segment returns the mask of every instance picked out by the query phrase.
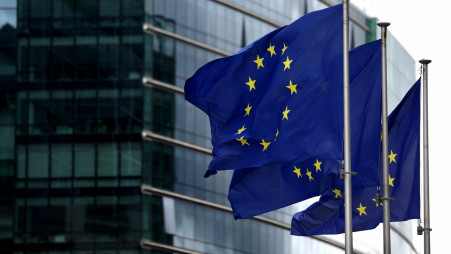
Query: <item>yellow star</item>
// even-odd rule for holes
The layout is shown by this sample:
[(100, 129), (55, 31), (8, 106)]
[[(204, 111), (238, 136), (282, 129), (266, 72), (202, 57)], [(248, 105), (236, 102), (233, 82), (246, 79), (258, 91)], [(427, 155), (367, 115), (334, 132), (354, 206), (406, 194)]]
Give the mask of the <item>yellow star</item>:
[(271, 142), (265, 142), (263, 138), (261, 143), (260, 143), (263, 147), (263, 151), (266, 151)]
[(396, 164), (396, 162), (395, 158), (397, 154), (393, 154), (393, 152), (391, 149), (391, 154), (389, 155), (388, 156), (390, 160), (389, 164), (394, 161)]
[(389, 176), (389, 186), (390, 186), (394, 187), (393, 182), (395, 178), (391, 178), (390, 174)]
[(259, 55), (257, 55), (257, 59), (252, 62), (255, 62), (257, 65), (257, 69), (259, 69), (259, 67), (264, 67), (263, 64), (263, 62), (264, 58), (259, 58)]
[(295, 170), (292, 172), (296, 173), (298, 178), (301, 177), (302, 177), (302, 175), (300, 171), (300, 168), (296, 168), (296, 166), (294, 166)]
[(287, 59), (284, 63), (283, 61), (284, 66), (285, 64), (284, 71), (287, 69), (290, 69), (290, 65), (293, 60), (290, 60), (288, 56), (287, 55)]
[(277, 138), (279, 134), (279, 130), (277, 128), (275, 136)]
[(380, 200), (379, 202), (374, 198), (375, 199), (371, 199), (375, 202), (376, 206), (377, 208), (379, 205), (383, 206), (383, 204)]
[(276, 53), (274, 49), (275, 46), (273, 45), (272, 47), (270, 42), (270, 47), (266, 50), (269, 51), (271, 54), (271, 58), (272, 56), (272, 55), (276, 55)]
[(241, 143), (243, 147), (246, 143), (246, 145), (250, 145), (247, 141), (247, 139), (242, 139), (245, 137), (243, 136), (238, 139), (235, 139), (240, 142), (241, 142)]
[(363, 214), (367, 215), (366, 210), (365, 212), (366, 206), (362, 206), (361, 202), (360, 204), (360, 207), (359, 208), (355, 208), (360, 212), (359, 216), (363, 216), (361, 215)]
[(287, 47), (284, 42), (284, 47), (282, 49), (282, 54), (281, 54), (282, 56), (287, 48)]
[(316, 168), (316, 172), (321, 171), (321, 167), (320, 167), (322, 163), (323, 162), (319, 162), (317, 158), (316, 160), (316, 163), (314, 165)]
[(252, 80), (250, 76), (249, 78), (249, 81), (245, 83), (245, 84), (249, 86), (249, 91), (253, 90), (252, 89), (256, 90), (255, 85), (255, 81), (257, 80)]
[(342, 197), (341, 192), (341, 190), (335, 188), (335, 189), (331, 191), (337, 196), (334, 197), (338, 198), (338, 196)]
[(245, 130), (246, 130), (245, 125), (243, 125), (243, 126), (240, 130), (239, 128), (236, 134), (235, 132), (235, 135), (240, 134)]
[(293, 85), (291, 80), (290, 79), (290, 84), (287, 86), (285, 86), (291, 90), (291, 94), (293, 94), (293, 92), (297, 94), (297, 89), (296, 91), (297, 84), (295, 84)]
[(315, 179), (311, 176), (312, 172), (311, 172), (307, 169), (306, 175), (309, 177), (309, 181), (311, 181)]
[(250, 107), (249, 103), (245, 109), (244, 109), (246, 112), (244, 116), (248, 116), (252, 107), (251, 105)]
[(289, 114), (290, 110), (288, 110), (287, 106), (284, 112), (283, 110), (283, 116), (282, 120), (285, 119), (289, 120), (288, 119), (288, 112)]

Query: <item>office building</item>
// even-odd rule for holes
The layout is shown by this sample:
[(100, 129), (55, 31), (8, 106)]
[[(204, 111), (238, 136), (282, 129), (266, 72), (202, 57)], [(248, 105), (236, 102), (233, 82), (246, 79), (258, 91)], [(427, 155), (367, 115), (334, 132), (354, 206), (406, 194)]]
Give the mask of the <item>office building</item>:
[[(209, 61), (233, 53), (265, 34), (311, 11), (328, 7), (328, 1), (305, 0), (245, 0), (7, 0), (0, 2), (0, 138), (0, 253), (165, 253), (194, 251), (204, 253), (342, 253), (343, 242), (332, 237), (319, 239), (290, 236), (287, 226), (293, 213), (307, 204), (300, 204), (266, 214), (261, 218), (235, 221), (228, 209), (227, 192), (232, 172), (224, 172), (204, 180), (203, 175), (211, 158), (207, 151), (211, 148), (209, 122), (205, 114), (184, 100), (182, 89), (185, 81), (198, 68)], [(415, 62), (394, 39), (390, 45), (397, 49), (389, 54), (389, 67), (397, 67), (388, 80), (396, 84), (392, 108), (415, 79)], [(377, 38), (378, 30), (374, 21), (356, 9), (351, 8), (350, 43), (354, 47)], [(409, 248), (408, 243), (400, 241), (401, 248)], [(143, 129), (147, 131), (146, 139), (142, 137)], [(395, 64), (393, 58), (403, 62)]]

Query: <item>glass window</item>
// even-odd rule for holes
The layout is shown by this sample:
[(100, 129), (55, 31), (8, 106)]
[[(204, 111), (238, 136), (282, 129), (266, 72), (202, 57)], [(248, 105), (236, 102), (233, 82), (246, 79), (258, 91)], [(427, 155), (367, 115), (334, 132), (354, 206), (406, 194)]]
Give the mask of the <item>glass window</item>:
[(24, 18), (28, 17), (29, 5), (29, 1), (27, 0), (18, 0), (18, 17), (20, 18)]
[(28, 178), (48, 178), (49, 172), (49, 157), (48, 144), (30, 144), (28, 147)]
[(173, 135), (174, 121), (174, 94), (162, 91), (153, 90), (153, 100), (154, 100), (152, 109), (153, 115), (153, 130), (158, 133), (172, 137)]
[(85, 133), (96, 133), (97, 119), (97, 107), (96, 90), (75, 90), (75, 108), (76, 114), (75, 112), (77, 122), (76, 125), (76, 133), (82, 134)]
[(137, 193), (134, 195), (121, 196), (118, 201), (120, 202), (118, 212), (119, 222), (127, 228), (123, 231), (136, 231), (142, 229), (141, 202), (141, 195)]
[(97, 74), (100, 79), (106, 79), (113, 80), (118, 78), (118, 74), (120, 66), (119, 61), (119, 54), (120, 50), (119, 43), (119, 36), (99, 36), (99, 44), (97, 50)]
[(174, 84), (175, 76), (175, 40), (161, 36), (154, 36), (153, 44), (154, 46), (154, 50), (152, 58), (153, 60), (153, 78), (172, 84)]
[(119, 97), (119, 91), (116, 89), (102, 89), (98, 91), (98, 116), (97, 123), (98, 121), (97, 132), (100, 133), (118, 133), (118, 115), (117, 113), (119, 109), (118, 107)]
[(30, 39), (29, 56), (29, 64), (30, 78), (29, 76), (31, 82), (38, 81), (42, 81), (47, 80), (47, 74), (50, 67), (50, 54), (48, 53), (50, 48), (50, 38), (34, 38)]
[(29, 63), (28, 60), (29, 54), (28, 39), (22, 39), (24, 38), (20, 39), (19, 38), (18, 49), (18, 56), (17, 60), (18, 62), (17, 67), (19, 72), (27, 72), (27, 74), (29, 69), (28, 67)]
[(55, 134), (65, 135), (73, 133), (73, 127), (76, 121), (74, 112), (73, 97), (73, 90), (58, 90), (56, 91), (52, 91), (52, 116), (51, 114), (52, 132)]
[(73, 200), (72, 211), (73, 209), (72, 220), (72, 228), (74, 232), (82, 232), (84, 234), (76, 235), (75, 242), (85, 242), (87, 241), (92, 242), (94, 238), (90, 231), (92, 231), (92, 227), (95, 223), (96, 217), (95, 219), (95, 214), (92, 214), (95, 208), (94, 204), (95, 204), (95, 197), (74, 197)]
[[(153, 14), (158, 16), (164, 16), (164, 9), (166, 0), (154, 0), (152, 1), (153, 3)], [(148, 13), (151, 14), (152, 14), (152, 13)]]
[(95, 210), (87, 214), (90, 216), (94, 215), (96, 219), (96, 223), (94, 227), (97, 232), (96, 236), (96, 240), (101, 241), (117, 241), (117, 234), (111, 234), (111, 230), (117, 230), (118, 226), (127, 225), (120, 220), (118, 215), (119, 211), (118, 206), (118, 198), (114, 196), (97, 196), (97, 205), (95, 208)]
[(74, 4), (75, 0), (53, 0), (53, 12), (54, 18), (73, 18), (74, 16)]
[(49, 219), (48, 200), (44, 198), (29, 198), (28, 201), (26, 211), (26, 216), (24, 219), (26, 226), (26, 232), (32, 233), (31, 237), (27, 238), (27, 242), (46, 242), (47, 239), (44, 240), (41, 234), (44, 232), (47, 232), (48, 221)]
[(70, 177), (72, 174), (72, 144), (52, 144), (51, 151), (52, 151), (51, 156), (51, 177)]
[(51, 4), (51, 0), (42, 0), (38, 1), (25, 1), (29, 3), (30, 7), (30, 18), (50, 18), (51, 16), (51, 9), (52, 11)]
[(98, 14), (98, 5), (97, 1), (89, 0), (77, 0), (76, 5), (76, 10), (77, 18), (83, 18), (96, 17)]
[[(174, 20), (174, 21), (178, 18), (174, 15), (176, 14), (176, 9), (179, 9), (173, 7), (178, 5), (177, 4), (175, 0), (165, 0), (165, 8), (164, 13), (165, 19), (170, 20)], [(195, 9), (193, 5), (194, 2), (193, 1), (189, 1), (189, 2), (186, 7), (187, 7), (185, 10), (187, 15), (192, 17), (192, 19), (195, 19)], [(188, 24), (188, 27), (190, 22), (188, 19), (188, 23), (184, 23), (185, 25)], [(171, 30), (169, 31), (173, 31), (175, 30)]]
[(121, 96), (119, 104), (118, 121), (119, 128), (121, 133), (140, 133), (142, 130), (142, 119), (143, 115), (142, 110), (142, 88), (137, 88), (133, 89), (121, 89)]
[[(142, 0), (129, 0), (125, 1), (122, 1), (122, 16), (141, 16), (143, 13), (143, 8), (144, 8)], [(173, 9), (175, 5), (172, 5)]]
[(47, 230), (51, 232), (50, 240), (55, 243), (61, 243), (69, 241), (68, 237), (63, 233), (71, 231), (72, 215), (71, 203), (71, 199), (67, 197), (63, 198), (50, 198), (49, 219), (49, 229)]
[(28, 93), (26, 92), (17, 92), (17, 105), (16, 118), (18, 127), (17, 131), (17, 135), (24, 135), (28, 133), (27, 129), (28, 121), (28, 102), (27, 97)]
[(14, 159), (14, 155), (15, 135), (15, 127), (13, 126), (0, 126), (0, 141), (1, 139), (0, 148), (0, 161), (5, 160), (10, 160)]
[(141, 174), (141, 143), (134, 143), (128, 142), (126, 143), (121, 143), (121, 176), (140, 176)]
[(51, 55), (51, 69), (50, 74), (52, 79), (54, 80), (69, 81), (73, 80), (74, 76), (74, 39), (71, 37), (53, 37), (53, 45)]
[(99, 16), (102, 17), (119, 17), (120, 15), (120, 0), (100, 0), (99, 3)]
[(143, 36), (122, 36), (121, 59), (121, 65), (122, 69), (121, 73), (123, 79), (138, 80), (141, 78), (142, 67), (143, 63)]
[[(15, 199), (15, 222), (14, 220), (15, 228), (15, 232), (25, 232), (25, 220), (24, 222), (25, 216), (25, 199), (21, 198), (16, 198), (18, 199)], [(20, 239), (18, 236), (15, 240), (16, 241)]]
[(93, 177), (95, 174), (95, 145), (90, 143), (76, 143), (75, 146), (75, 154), (74, 167), (75, 177)]
[(97, 63), (96, 62), (97, 56), (96, 37), (92, 36), (88, 36), (84, 37), (77, 37), (76, 40), (75, 54), (76, 74), (77, 79), (81, 80), (92, 79), (96, 79), (96, 73), (95, 71)]
[(119, 26), (120, 16), (120, 0), (100, 0), (99, 5), (99, 26), (102, 27), (117, 27)]
[(49, 91), (33, 91), (29, 93), (28, 110), (28, 116), (29, 134), (33, 135), (50, 134), (50, 123), (51, 107), (49, 99)]
[(152, 146), (152, 166), (151, 164), (152, 172), (152, 177), (153, 175), (152, 184), (154, 186), (171, 190), (173, 189), (174, 177), (174, 159), (173, 161), (174, 153), (174, 149), (173, 147), (161, 144), (153, 143)]
[(116, 143), (99, 143), (97, 147), (98, 161), (98, 176), (102, 177), (113, 176), (117, 176), (118, 174), (118, 151)]
[(16, 174), (17, 178), (25, 178), (26, 174), (26, 146), (24, 145), (18, 145), (17, 148), (17, 172)]
[(124, 27), (133, 27), (140, 26), (143, 22), (143, 8), (144, 10), (143, 1), (141, 0), (129, 0), (125, 1), (122, 1), (122, 20), (121, 25)]

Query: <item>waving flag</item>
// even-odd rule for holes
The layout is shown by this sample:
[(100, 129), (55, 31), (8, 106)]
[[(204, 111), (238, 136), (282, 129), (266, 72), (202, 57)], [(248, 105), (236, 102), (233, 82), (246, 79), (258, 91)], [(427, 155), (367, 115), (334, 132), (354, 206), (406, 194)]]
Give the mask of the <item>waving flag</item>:
[[(343, 181), (339, 179), (339, 173), (342, 166), (341, 160), (324, 160), (320, 157), (309, 157), (311, 158), (275, 165), (267, 165), (262, 167), (235, 170), (229, 190), (228, 197), (232, 207), (235, 219), (246, 218), (274, 210), (306, 199), (311, 197), (320, 195), (330, 187), (343, 188)], [(373, 166), (378, 164), (380, 132), (381, 102), (381, 42), (379, 40), (359, 47), (350, 52), (350, 87), (352, 154), (352, 163), (358, 175), (353, 177), (353, 185), (358, 187), (377, 186), (377, 169)], [(309, 147), (309, 144), (299, 143), (294, 136), (292, 142)], [(333, 86), (340, 86), (337, 81)]]
[(271, 32), (234, 55), (213, 61), (200, 68), (185, 84), (185, 98), (209, 115), (212, 133), (213, 157), (206, 175), (215, 174), (217, 170), (253, 168), (284, 164), (296, 165), (296, 163), (319, 159), (325, 164), (334, 165), (341, 162), (342, 153), (343, 111), (342, 85), (339, 81), (343, 80), (342, 67), (342, 4), (319, 11), (310, 13), (291, 24)]
[[(419, 79), (413, 86), (390, 116), (388, 124), (389, 132), (389, 174), (390, 196), (396, 199), (390, 205), (390, 216), (392, 222), (420, 218), (420, 183), (419, 179), (420, 157), (420, 92), (421, 88)], [(330, 188), (321, 196), (320, 200), (305, 210), (294, 215), (292, 221), (291, 234), (305, 236), (325, 234), (338, 234), (344, 232), (344, 211), (343, 206), (344, 202), (342, 189)], [(353, 230), (357, 231), (373, 229), (383, 220), (383, 213), (382, 204), (376, 201), (377, 190), (376, 186), (366, 188), (353, 188), (352, 196), (353, 206)]]

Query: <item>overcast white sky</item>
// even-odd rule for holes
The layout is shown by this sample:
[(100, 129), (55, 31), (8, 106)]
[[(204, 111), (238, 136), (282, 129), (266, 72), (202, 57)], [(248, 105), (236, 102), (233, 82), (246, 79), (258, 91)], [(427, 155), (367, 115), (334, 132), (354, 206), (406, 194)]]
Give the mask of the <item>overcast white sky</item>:
[[(447, 160), (451, 158), (451, 36), (450, 32), (451, 24), (451, 1), (430, 0), (426, 1), (414, 0), (351, 0), (352, 4), (360, 7), (368, 15), (376, 17), (381, 21), (390, 22), (389, 30), (407, 50), (416, 61), (425, 58), (433, 60), (429, 67), (429, 152), (431, 219), (431, 226), (433, 230), (431, 236), (432, 251), (443, 254), (448, 248), (448, 238), (451, 227), (451, 206), (449, 200), (449, 186), (451, 186), (451, 162)], [(418, 250), (423, 254), (423, 237), (415, 236)], [(420, 66), (418, 62), (417, 68)]]

